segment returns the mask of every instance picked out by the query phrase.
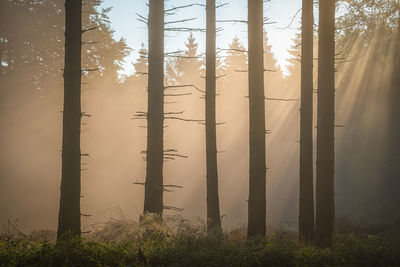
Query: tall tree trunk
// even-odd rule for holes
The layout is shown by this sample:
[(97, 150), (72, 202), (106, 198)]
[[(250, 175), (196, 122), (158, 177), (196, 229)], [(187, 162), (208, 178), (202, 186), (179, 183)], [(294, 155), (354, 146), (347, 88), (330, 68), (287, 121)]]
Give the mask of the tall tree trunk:
[(219, 204), (218, 187), (217, 155), (216, 132), (216, 9), (215, 0), (207, 0), (206, 7), (207, 12), (206, 39), (206, 82), (205, 103), (206, 121), (205, 125), (206, 129), (206, 156), (207, 178), (207, 228), (209, 232), (212, 230), (221, 230), (221, 225)]
[(80, 131), (81, 131), (81, 52), (82, 27), (82, 0), (65, 0), (65, 56), (64, 79), (64, 99), (63, 122), (62, 153), (62, 173), (60, 203), (59, 213), (58, 230), (57, 235), (59, 239), (63, 234), (70, 231), (74, 234), (81, 234), (80, 210), (81, 172)]
[(149, 59), (148, 63), (149, 67), (148, 80), (148, 102), (147, 125), (148, 129), (147, 138), (147, 158), (146, 175), (145, 190), (144, 213), (157, 213), (161, 215), (163, 211), (163, 142), (164, 120), (164, 1), (158, 0), (149, 0), (149, 7), (148, 28), (149, 48), (148, 55)]
[(264, 80), (263, 43), (263, 0), (248, 0), (248, 38), (249, 94), (250, 137), (249, 188), (248, 211), (248, 239), (257, 235), (266, 235), (266, 159), (265, 114)]
[(318, 56), (319, 60), (318, 69), (318, 112), (317, 135), (317, 155), (316, 166), (317, 170), (316, 185), (316, 235), (318, 245), (322, 247), (331, 247), (334, 228), (334, 146), (335, 89), (334, 84), (335, 43), (334, 39), (335, 25), (335, 0), (319, 1), (319, 45)]
[(301, 240), (312, 241), (314, 237), (314, 201), (313, 178), (313, 0), (303, 0), (302, 5), (302, 38), (301, 73), (301, 98), (300, 121), (300, 189), (299, 212), (299, 232)]

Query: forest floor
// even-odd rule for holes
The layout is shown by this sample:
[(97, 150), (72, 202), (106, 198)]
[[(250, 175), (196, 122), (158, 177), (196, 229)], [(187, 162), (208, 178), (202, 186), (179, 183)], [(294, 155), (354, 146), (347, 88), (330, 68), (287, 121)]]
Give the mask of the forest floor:
[(38, 231), (28, 235), (23, 235), (4, 233), (0, 235), (0, 266), (400, 266), (400, 231), (394, 228), (387, 231), (366, 231), (362, 229), (350, 228), (348, 224), (341, 228), (348, 233), (336, 235), (333, 249), (321, 249), (311, 245), (299, 242), (296, 234), (281, 230), (269, 233), (267, 238), (256, 238), (247, 242), (244, 227), (217, 234), (207, 235), (204, 223), (189, 222), (184, 220), (162, 221), (150, 217), (143, 219), (139, 223), (126, 220), (113, 220), (86, 234), (83, 238), (73, 237), (66, 237), (60, 241), (56, 242), (54, 232), (46, 231)]

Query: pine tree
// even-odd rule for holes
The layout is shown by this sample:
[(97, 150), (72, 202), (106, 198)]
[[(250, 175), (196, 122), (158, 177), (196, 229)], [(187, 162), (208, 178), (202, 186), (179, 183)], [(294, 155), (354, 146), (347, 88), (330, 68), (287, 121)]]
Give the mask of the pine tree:
[[(17, 90), (12, 91), (19, 95), (23, 87), (36, 93), (39, 91), (44, 94), (51, 92), (61, 83), (60, 66), (64, 65), (64, 43), (60, 41), (64, 38), (65, 11), (64, 6), (64, 0), (44, 0), (42, 1), (2, 1), (1, 12), (5, 14), (16, 14), (16, 16), (0, 16), (0, 30), (3, 38), (0, 38), (0, 49), (2, 53), (1, 57), (6, 66), (1, 65), (0, 76), (0, 82), (6, 82)], [(98, 69), (97, 71), (83, 72), (83, 80), (91, 86), (96, 87), (95, 82), (100, 81), (103, 85), (106, 78), (113, 82), (119, 80), (117, 71), (121, 70), (121, 64), (130, 51), (123, 38), (115, 41), (108, 16), (110, 8), (99, 10), (100, 0), (85, 1), (85, 11), (82, 15), (82, 29), (94, 29), (85, 32), (82, 39), (83, 44), (82, 55), (82, 69)], [(20, 17), (24, 18), (24, 24), (20, 23)], [(37, 32), (41, 32), (40, 36)]]
[(318, 245), (322, 247), (331, 247), (334, 229), (334, 220), (335, 216), (334, 209), (334, 128), (335, 106), (334, 68), (335, 60), (335, 0), (319, 1), (319, 47), (318, 58), (319, 62), (318, 67), (318, 111), (317, 132), (316, 189), (316, 236)]
[(215, 0), (207, 0), (206, 6), (207, 14), (207, 28), (206, 32), (207, 36), (206, 47), (206, 80), (205, 103), (205, 110), (206, 146), (206, 161), (207, 199), (207, 227), (208, 231), (221, 231), (221, 223), (219, 206), (218, 185), (217, 153), (216, 132), (216, 11)]
[(263, 36), (264, 62), (264, 66), (267, 74), (272, 74), (276, 76), (282, 76), (282, 72), (278, 65), (273, 53), (272, 52), (272, 46), (268, 44), (269, 39), (266, 31), (264, 31)]
[(263, 39), (263, 0), (248, 0), (248, 32), (249, 82), (250, 139), (250, 169), (248, 211), (248, 238), (260, 235), (265, 236), (266, 232), (266, 165), (265, 110), (264, 84)]
[(271, 95), (275, 95), (282, 94), (284, 86), (282, 69), (280, 67), (277, 63), (277, 61), (272, 51), (272, 46), (268, 44), (268, 35), (266, 31), (264, 31), (263, 39), (264, 47), (264, 84), (265, 88), (267, 88)]
[(302, 28), (301, 59), (301, 97), (300, 120), (300, 176), (299, 221), (299, 229), (300, 239), (304, 239), (311, 242), (314, 238), (314, 206), (313, 161), (313, 0), (303, 0), (302, 7)]
[(185, 44), (186, 48), (176, 59), (170, 61), (168, 65), (168, 76), (174, 80), (176, 84), (180, 85), (187, 84), (193, 84), (197, 86), (201, 83), (200, 71), (203, 63), (198, 52), (198, 43), (191, 32)]
[(142, 42), (141, 47), (139, 50), (139, 56), (135, 63), (134, 64), (133, 63), (136, 74), (141, 75), (146, 74), (148, 71), (147, 49), (145, 47), (143, 43)]
[(63, 122), (62, 155), (62, 173), (60, 203), (57, 236), (59, 240), (67, 231), (79, 235), (81, 234), (80, 208), (81, 178), (81, 157), (80, 146), (81, 124), (81, 69), (82, 17), (82, 0), (66, 0), (65, 5), (65, 56), (64, 79), (64, 99)]
[(149, 38), (148, 89), (147, 138), (146, 177), (145, 188), (144, 213), (156, 213), (162, 215), (163, 209), (163, 167), (164, 147), (163, 143), (164, 125), (164, 1), (156, 0), (149, 0), (148, 32)]
[(236, 70), (245, 70), (247, 67), (247, 57), (245, 52), (244, 54), (245, 48), (241, 43), (238, 37), (236, 36), (235, 36), (229, 45), (229, 49), (225, 58), (225, 69), (227, 73), (232, 75), (232, 77)]

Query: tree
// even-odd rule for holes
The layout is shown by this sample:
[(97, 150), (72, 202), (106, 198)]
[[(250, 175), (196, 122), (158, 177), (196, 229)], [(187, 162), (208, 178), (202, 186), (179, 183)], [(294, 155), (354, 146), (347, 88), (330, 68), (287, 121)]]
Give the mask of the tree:
[(248, 212), (248, 238), (266, 234), (266, 167), (265, 108), (264, 85), (263, 34), (263, 0), (248, 0), (248, 49), (249, 93), (250, 136), (250, 166), (249, 189)]
[[(63, 6), (65, 1), (61, 0), (51, 1), (47, 0), (39, 1), (12, 1), (1, 2), (0, 30), (2, 37), (0, 41), (0, 55), (2, 63), (0, 67), (0, 82), (7, 82), (9, 87), (36, 89), (43, 94), (55, 88), (60, 82), (60, 69), (63, 65), (64, 49), (63, 45), (64, 19), (65, 12)], [(95, 71), (83, 72), (83, 78), (89, 82), (101, 80), (104, 84), (104, 77), (112, 77), (113, 82), (117, 80), (117, 71), (121, 69), (121, 64), (130, 51), (126, 44), (124, 39), (114, 40), (108, 14), (111, 9), (107, 8), (99, 11), (98, 7), (102, 1), (98, 0), (85, 0), (82, 18), (83, 29), (94, 29), (85, 32), (83, 40), (82, 55), (82, 69), (99, 69)], [(20, 17), (24, 17), (25, 25), (20, 24)], [(12, 17), (8, 14), (18, 14)]]
[(147, 54), (148, 56), (147, 50), (142, 42), (139, 52), (139, 58), (135, 61), (137, 62), (133, 64), (135, 69), (136, 74), (141, 75), (146, 74), (148, 71), (148, 65)]
[(207, 23), (206, 30), (207, 34), (206, 49), (206, 80), (205, 103), (205, 110), (206, 146), (206, 161), (207, 199), (207, 225), (208, 231), (215, 230), (221, 230), (221, 225), (219, 205), (218, 186), (217, 152), (216, 133), (216, 11), (215, 0), (207, 0), (206, 6), (207, 16)]
[[(0, 19), (0, 30), (2, 37), (0, 38), (1, 66), (0, 78), (2, 82), (11, 83), (20, 85), (22, 81), (41, 90), (45, 88), (49, 80), (59, 78), (59, 74), (58, 70), (63, 63), (62, 54), (63, 44), (62, 39), (64, 12), (61, 0), (54, 3), (49, 3), (52, 1), (2, 1), (0, 10), (1, 14)], [(36, 34), (39, 32), (44, 32), (45, 25), (49, 24), (53, 27), (48, 27), (44, 39), (42, 34)], [(20, 23), (20, 17), (24, 18), (25, 26)]]
[(80, 146), (81, 124), (81, 75), (82, 23), (82, 1), (70, 0), (66, 0), (65, 5), (65, 50), (64, 85), (63, 135), (62, 140), (62, 173), (59, 218), (57, 236), (59, 240), (66, 232), (70, 231), (74, 234), (80, 235), (81, 231), (80, 212), (81, 174), (81, 155)]
[[(379, 43), (376, 45), (382, 48), (376, 50), (387, 56), (381, 60), (386, 64), (391, 61), (392, 66), (390, 83), (388, 85), (388, 102), (386, 105), (388, 108), (388, 120), (387, 133), (385, 136), (386, 148), (385, 150), (386, 154), (383, 160), (385, 164), (382, 169), (384, 170), (383, 177), (381, 177), (382, 185), (379, 191), (379, 199), (385, 207), (379, 210), (387, 217), (393, 220), (399, 220), (400, 212), (397, 208), (400, 198), (398, 193), (400, 169), (400, 153), (399, 149), (400, 143), (400, 119), (398, 115), (400, 111), (398, 100), (400, 97), (400, 76), (399, 74), (400, 62), (400, 1), (391, 1), (391, 4), (386, 11), (390, 14), (391, 18), (390, 28), (386, 25), (389, 29), (381, 34), (386, 36), (378, 36)], [(379, 87), (378, 89), (380, 92), (383, 88)], [(382, 26), (385, 27), (385, 19)], [(390, 52), (388, 53), (388, 46)], [(374, 57), (374, 64), (376, 59)]]
[[(241, 103), (247, 107), (248, 103), (245, 98), (248, 94), (248, 75), (247, 53), (246, 49), (240, 41), (238, 37), (235, 36), (230, 43), (225, 57), (223, 66), (220, 67), (222, 73), (227, 75), (221, 79), (220, 78), (223, 87), (220, 100), (222, 103), (217, 107), (221, 109), (220, 113), (230, 117), (223, 120), (234, 121), (238, 120), (243, 121), (248, 121), (248, 115), (240, 111), (240, 108), (233, 108), (227, 101), (232, 101), (238, 104)], [(242, 134), (248, 134), (248, 130), (243, 129), (247, 133)]]
[(164, 120), (164, 1), (156, 0), (150, 0), (149, 3), (148, 29), (149, 43), (148, 67), (149, 71), (148, 76), (148, 100), (147, 123), (147, 145), (145, 193), (144, 208), (144, 213), (156, 213), (162, 215), (163, 209), (163, 159), (164, 155), (163, 144)]
[(247, 59), (245, 51), (245, 48), (241, 43), (238, 37), (236, 36), (235, 36), (229, 45), (229, 49), (225, 58), (225, 65), (226, 70), (229, 74), (233, 74), (235, 71), (240, 70), (244, 70), (247, 66)]
[(383, 0), (377, 1), (355, 0), (346, 2), (346, 12), (336, 19), (336, 66), (338, 78), (336, 78), (338, 89), (336, 99), (336, 119), (342, 125), (342, 118), (349, 114), (346, 123), (346, 127), (338, 130), (341, 136), (336, 140), (335, 155), (335, 187), (339, 190), (340, 198), (335, 199), (335, 204), (338, 218), (345, 216), (356, 219), (361, 217), (373, 220), (378, 217), (383, 220), (394, 221), (400, 216), (400, 211), (397, 207), (400, 200), (400, 196), (397, 189), (400, 185), (399, 174), (400, 154), (398, 149), (400, 129), (398, 94), (399, 90), (390, 80), (390, 73), (395, 78), (399, 77), (395, 59), (400, 47), (395, 47), (395, 41), (399, 28), (399, 21), (398, 0)]
[(278, 64), (276, 59), (272, 51), (272, 46), (268, 44), (269, 39), (266, 31), (265, 30), (263, 35), (264, 49), (264, 79), (265, 81), (264, 86), (269, 88), (272, 89), (277, 89), (277, 92), (278, 91), (284, 87), (282, 79), (283, 79), (283, 74), (282, 70)]
[[(246, 49), (240, 41), (238, 37), (235, 36), (229, 44), (224, 60), (224, 64), (217, 68), (217, 75), (227, 75), (216, 81), (221, 82), (222, 86), (221, 95), (220, 99), (221, 103), (218, 107), (223, 115), (230, 118), (224, 118), (224, 120), (233, 121), (239, 120), (244, 121), (248, 121), (248, 115), (240, 111), (240, 108), (233, 108), (228, 102), (232, 101), (238, 104), (240, 102), (247, 107), (248, 103), (245, 98), (248, 94), (248, 80), (247, 76), (249, 72), (245, 71), (248, 69), (247, 60), (247, 53)], [(248, 134), (248, 130), (244, 130), (246, 135)]]
[(335, 105), (334, 69), (335, 59), (335, 0), (320, 1), (319, 6), (319, 30), (318, 71), (318, 110), (317, 133), (316, 186), (316, 236), (318, 245), (322, 247), (331, 247), (334, 229), (334, 127)]
[[(52, 173), (57, 172), (59, 164), (55, 164), (59, 159), (52, 151), (61, 150), (60, 137), (62, 115), (60, 117), (64, 98), (63, 81), (65, 50), (64, 43), (65, 15), (64, 0), (19, 1), (15, 0), (0, 1), (0, 58), (2, 63), (0, 69), (0, 113), (8, 116), (0, 116), (0, 124), (8, 125), (8, 131), (3, 134), (3, 149), (7, 150), (4, 144), (13, 149), (14, 153), (22, 155), (17, 159), (24, 162), (34, 155), (39, 155), (42, 160), (42, 164), (31, 164), (24, 169), (20, 177), (27, 176), (33, 178), (40, 175), (43, 179), (36, 183), (36, 189), (46, 193), (46, 200), (54, 198), (58, 210), (59, 190), (52, 190), (50, 185), (45, 184), (50, 176), (57, 177)], [(94, 98), (97, 92), (103, 88), (115, 88), (121, 63), (130, 50), (123, 39), (114, 40), (107, 15), (109, 8), (103, 9), (99, 8), (100, 0), (84, 0), (82, 4), (82, 30), (86, 32), (82, 36), (82, 56), (81, 60), (82, 78), (82, 99), (83, 107), (90, 110), (90, 104), (85, 105), (85, 100), (90, 98), (89, 103), (98, 102)], [(14, 132), (27, 133), (29, 142), (36, 145), (27, 151), (26, 142), (11, 142), (7, 136), (12, 137)], [(41, 121), (46, 121), (52, 127), (40, 127), (40, 133), (32, 133), (33, 125), (39, 125)], [(8, 157), (6, 161), (2, 160), (0, 164), (2, 169), (15, 159)], [(93, 151), (82, 151), (82, 168), (86, 156)], [(90, 119), (82, 118), (82, 126), (86, 121), (90, 130), (92, 125)], [(9, 125), (9, 121), (23, 121), (27, 122)], [(47, 140), (46, 145), (39, 141), (43, 138)], [(10, 170), (10, 175), (14, 175), (16, 170)], [(43, 172), (37, 173), (41, 168)], [(54, 214), (58, 213), (57, 209)]]
[(301, 53), (301, 97), (300, 120), (300, 187), (299, 210), (299, 231), (300, 239), (304, 239), (311, 242), (314, 238), (314, 200), (313, 167), (313, 21), (313, 0), (303, 0), (302, 5), (302, 30)]
[(190, 84), (195, 85), (199, 87), (201, 83), (201, 79), (200, 74), (203, 63), (198, 52), (198, 43), (191, 32), (185, 44), (186, 48), (183, 52), (178, 54), (167, 62), (167, 67), (166, 65), (167, 73), (167, 77), (169, 84), (179, 85)]

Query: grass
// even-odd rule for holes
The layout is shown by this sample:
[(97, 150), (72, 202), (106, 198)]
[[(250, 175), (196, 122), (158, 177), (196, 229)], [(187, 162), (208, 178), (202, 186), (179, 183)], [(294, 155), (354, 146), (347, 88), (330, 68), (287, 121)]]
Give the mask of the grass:
[(113, 221), (108, 223), (103, 227), (87, 235), (83, 238), (68, 236), (59, 242), (40, 240), (31, 236), (19, 237), (4, 234), (0, 236), (0, 266), (400, 266), (400, 232), (383, 233), (370, 235), (364, 234), (350, 234), (336, 235), (333, 249), (321, 249), (298, 242), (295, 234), (285, 231), (279, 231), (269, 234), (267, 238), (256, 238), (247, 242), (245, 238), (245, 229), (241, 228), (220, 234), (207, 235), (204, 223), (181, 220), (170, 220), (166, 219), (162, 222), (154, 217), (149, 216), (142, 219), (140, 224), (129, 221)]

